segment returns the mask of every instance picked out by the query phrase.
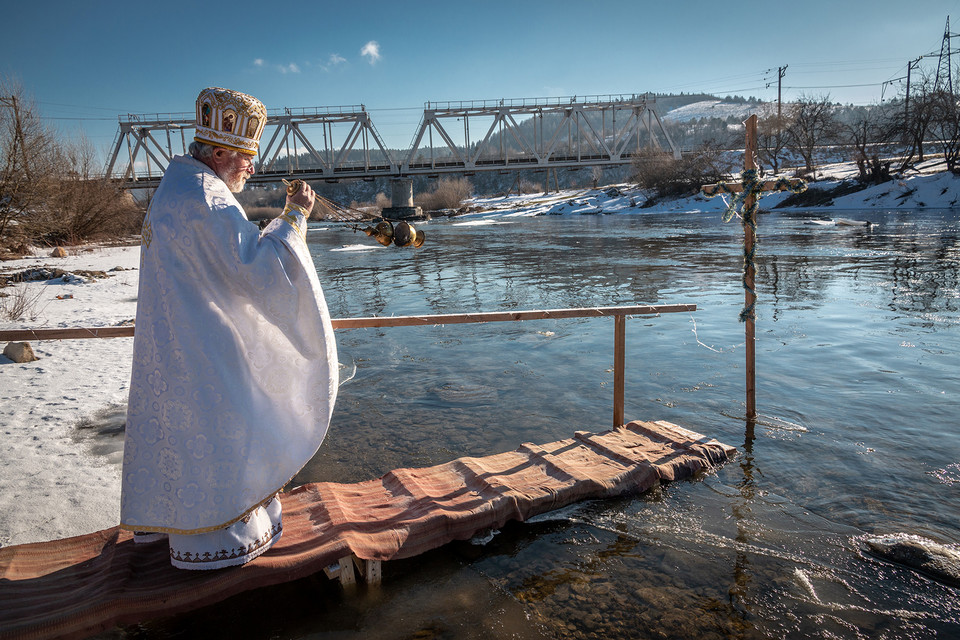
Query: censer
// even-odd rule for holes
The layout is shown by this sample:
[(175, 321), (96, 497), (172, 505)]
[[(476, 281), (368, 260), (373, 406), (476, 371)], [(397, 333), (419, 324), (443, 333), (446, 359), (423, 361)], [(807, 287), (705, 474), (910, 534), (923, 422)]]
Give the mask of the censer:
[[(400, 247), (410, 247), (419, 248), (424, 244), (425, 236), (423, 231), (415, 229), (413, 225), (405, 221), (398, 221), (395, 226), (392, 221), (381, 218), (373, 219), (377, 223), (373, 226), (359, 227), (348, 218), (349, 215), (370, 216), (364, 212), (354, 209), (348, 212), (348, 208), (333, 202), (315, 193), (317, 200), (324, 204), (333, 214), (334, 218), (342, 222), (347, 222), (354, 231), (361, 231), (384, 246), (394, 245)], [(302, 180), (297, 179), (290, 181), (282, 179), (288, 195), (294, 195), (299, 191), (302, 185)]]

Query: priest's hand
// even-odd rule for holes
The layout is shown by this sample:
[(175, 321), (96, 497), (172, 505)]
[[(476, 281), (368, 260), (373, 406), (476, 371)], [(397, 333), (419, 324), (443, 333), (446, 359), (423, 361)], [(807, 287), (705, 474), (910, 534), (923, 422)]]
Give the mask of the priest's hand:
[(305, 181), (301, 181), (301, 188), (293, 195), (287, 195), (287, 204), (292, 204), (303, 208), (309, 212), (313, 208), (316, 196), (314, 192), (311, 188)]

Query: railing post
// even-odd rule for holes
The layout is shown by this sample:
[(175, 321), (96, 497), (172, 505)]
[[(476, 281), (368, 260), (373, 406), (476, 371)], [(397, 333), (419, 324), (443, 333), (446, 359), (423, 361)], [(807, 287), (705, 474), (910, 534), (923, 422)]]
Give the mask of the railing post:
[(618, 314), (613, 317), (615, 321), (614, 352), (614, 392), (613, 425), (615, 429), (624, 424), (625, 373), (625, 335), (626, 315)]
[[(749, 225), (745, 217), (743, 222), (744, 240), (743, 254), (750, 258), (745, 258), (743, 282), (744, 296), (744, 310), (750, 310), (744, 321), (745, 330), (746, 408), (746, 420), (755, 421), (757, 417), (756, 406), (755, 323), (755, 314), (753, 310), (756, 304), (755, 282), (756, 270), (753, 260), (754, 247), (756, 240), (756, 227)], [(744, 159), (744, 171), (757, 170), (755, 161), (758, 119), (754, 113), (746, 122), (746, 137)], [(751, 211), (758, 197), (751, 191), (744, 199), (743, 212)]]

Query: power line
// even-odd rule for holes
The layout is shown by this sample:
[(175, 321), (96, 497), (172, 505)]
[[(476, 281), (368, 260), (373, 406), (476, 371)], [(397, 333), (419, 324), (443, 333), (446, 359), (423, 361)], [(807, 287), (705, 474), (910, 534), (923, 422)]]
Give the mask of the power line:
[(85, 105), (80, 105), (61, 103), (43, 101), (38, 104), (45, 105), (74, 108), (79, 109), (90, 109), (114, 112), (115, 113), (125, 113), (129, 110), (124, 109), (100, 107)]
[(55, 116), (48, 116), (40, 115), (39, 118), (45, 120), (57, 120), (80, 121), (106, 121), (113, 122), (117, 121), (117, 117), (110, 118), (104, 117), (77, 117)]
[(784, 86), (785, 89), (819, 89), (842, 88), (850, 88), (865, 87), (880, 86), (886, 82), (880, 82), (857, 84), (830, 85), (808, 86)]

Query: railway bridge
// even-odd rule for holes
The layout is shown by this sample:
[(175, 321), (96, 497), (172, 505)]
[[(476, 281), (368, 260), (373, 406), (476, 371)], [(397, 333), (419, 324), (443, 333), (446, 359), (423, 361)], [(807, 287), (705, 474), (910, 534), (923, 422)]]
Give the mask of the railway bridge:
[[(251, 183), (274, 183), (292, 176), (308, 180), (323, 180), (333, 183), (346, 179), (407, 178), (448, 174), (470, 175), (480, 171), (492, 171), (568, 169), (629, 164), (639, 156), (660, 153), (680, 154), (655, 111), (655, 97), (647, 94), (551, 98), (532, 98), (426, 103), (418, 128), (407, 151), (388, 150), (365, 105), (270, 109)], [(191, 113), (122, 115), (106, 168), (106, 177), (127, 188), (156, 188), (172, 156), (187, 152), (195, 124), (195, 115)]]

